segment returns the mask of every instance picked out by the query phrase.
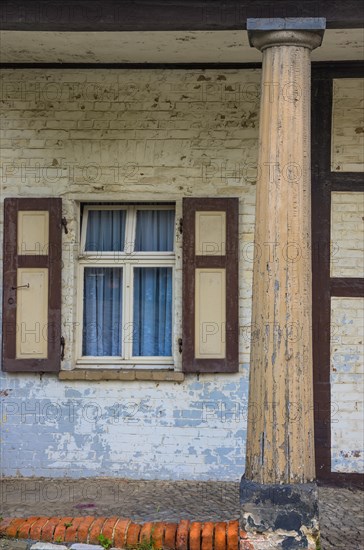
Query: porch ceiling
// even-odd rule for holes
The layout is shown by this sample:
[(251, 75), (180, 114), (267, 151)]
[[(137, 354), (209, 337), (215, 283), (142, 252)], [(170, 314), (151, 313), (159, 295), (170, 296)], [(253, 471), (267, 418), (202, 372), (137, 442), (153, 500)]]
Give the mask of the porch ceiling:
[[(227, 30), (223, 31), (154, 31), (132, 32), (104, 32), (0, 31), (1, 53), (0, 62), (5, 63), (173, 63), (252, 63), (261, 61), (261, 54), (248, 44), (247, 32), (243, 30)], [(364, 29), (327, 29), (322, 46), (313, 52), (313, 61), (331, 61), (362, 60), (364, 52)]]

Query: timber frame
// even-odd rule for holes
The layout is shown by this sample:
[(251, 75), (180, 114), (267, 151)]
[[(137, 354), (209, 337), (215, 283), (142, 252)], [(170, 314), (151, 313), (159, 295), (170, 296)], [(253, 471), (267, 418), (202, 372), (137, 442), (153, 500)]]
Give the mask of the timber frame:
[(356, 172), (332, 172), (330, 168), (331, 162), (331, 141), (333, 78), (357, 78), (363, 76), (364, 65), (346, 63), (341, 65), (333, 64), (318, 67), (312, 71), (312, 189), (312, 258), (313, 280), (312, 296), (313, 300), (313, 352), (314, 386), (316, 474), (319, 482), (323, 483), (363, 485), (364, 474), (331, 472), (331, 403), (330, 380), (330, 317), (331, 297), (364, 297), (364, 278), (339, 278), (330, 276), (331, 192), (336, 191), (348, 191), (352, 192), (364, 190), (363, 174)]
[(0, 7), (0, 29), (5, 30), (30, 31), (166, 31), (227, 30), (246, 29), (247, 18), (288, 18), (325, 17), (328, 29), (353, 28), (364, 27), (360, 0), (304, 0), (299, 3), (295, 0), (277, 0), (274, 4), (268, 0), (231, 0), (224, 2), (217, 0), (128, 0), (121, 2), (117, 0), (65, 0), (61, 2), (54, 0), (4, 0)]

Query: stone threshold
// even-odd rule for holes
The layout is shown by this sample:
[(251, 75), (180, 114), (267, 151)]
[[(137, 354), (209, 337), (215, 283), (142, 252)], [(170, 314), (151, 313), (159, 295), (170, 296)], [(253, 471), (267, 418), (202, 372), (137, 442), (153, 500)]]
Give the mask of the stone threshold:
[(162, 382), (166, 381), (171, 382), (183, 382), (185, 378), (185, 373), (164, 369), (158, 370), (154, 369), (77, 369), (72, 370), (64, 370), (59, 372), (59, 379), (67, 381), (77, 380), (98, 381), (112, 380), (129, 381), (151, 381)]

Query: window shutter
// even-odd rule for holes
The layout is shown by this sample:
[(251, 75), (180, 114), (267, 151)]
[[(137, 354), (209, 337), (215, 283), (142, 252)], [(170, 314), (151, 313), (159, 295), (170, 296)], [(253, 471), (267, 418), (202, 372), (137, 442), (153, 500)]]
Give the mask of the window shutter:
[(183, 372), (238, 372), (238, 301), (239, 297), (238, 280), (238, 198), (185, 198), (183, 202), (183, 327), (182, 354)]
[(3, 317), (2, 370), (12, 372), (58, 372), (60, 368), (61, 340), (61, 238), (61, 199), (57, 198), (9, 198), (4, 200), (4, 258), (3, 281)]

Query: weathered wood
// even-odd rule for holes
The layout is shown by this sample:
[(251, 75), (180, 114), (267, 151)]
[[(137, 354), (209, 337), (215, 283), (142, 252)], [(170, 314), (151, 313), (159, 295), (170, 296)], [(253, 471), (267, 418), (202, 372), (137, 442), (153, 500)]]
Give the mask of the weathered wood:
[(250, 383), (246, 477), (259, 483), (305, 483), (315, 479), (311, 315), (311, 251), (310, 166), (310, 50), (320, 44), (320, 36), (304, 31), (276, 31), (252, 36), (252, 44), (263, 50), (262, 94), (260, 116), (260, 126), (255, 241), (257, 256), (254, 266), (252, 323), (256, 332), (252, 342)]
[(4, 30), (45, 31), (154, 31), (223, 30), (246, 29), (246, 18), (282, 18), (325, 17), (327, 21), (327, 28), (359, 28), (363, 27), (362, 6), (360, 0), (348, 0), (344, 2), (337, 0), (306, 0), (299, 2), (295, 0), (231, 0), (227, 2), (212, 0), (191, 1), (187, 0), (140, 0), (136, 1), (96, 0), (89, 2), (85, 0), (66, 0), (62, 2), (55, 0), (5, 0), (0, 5), (0, 28)]

